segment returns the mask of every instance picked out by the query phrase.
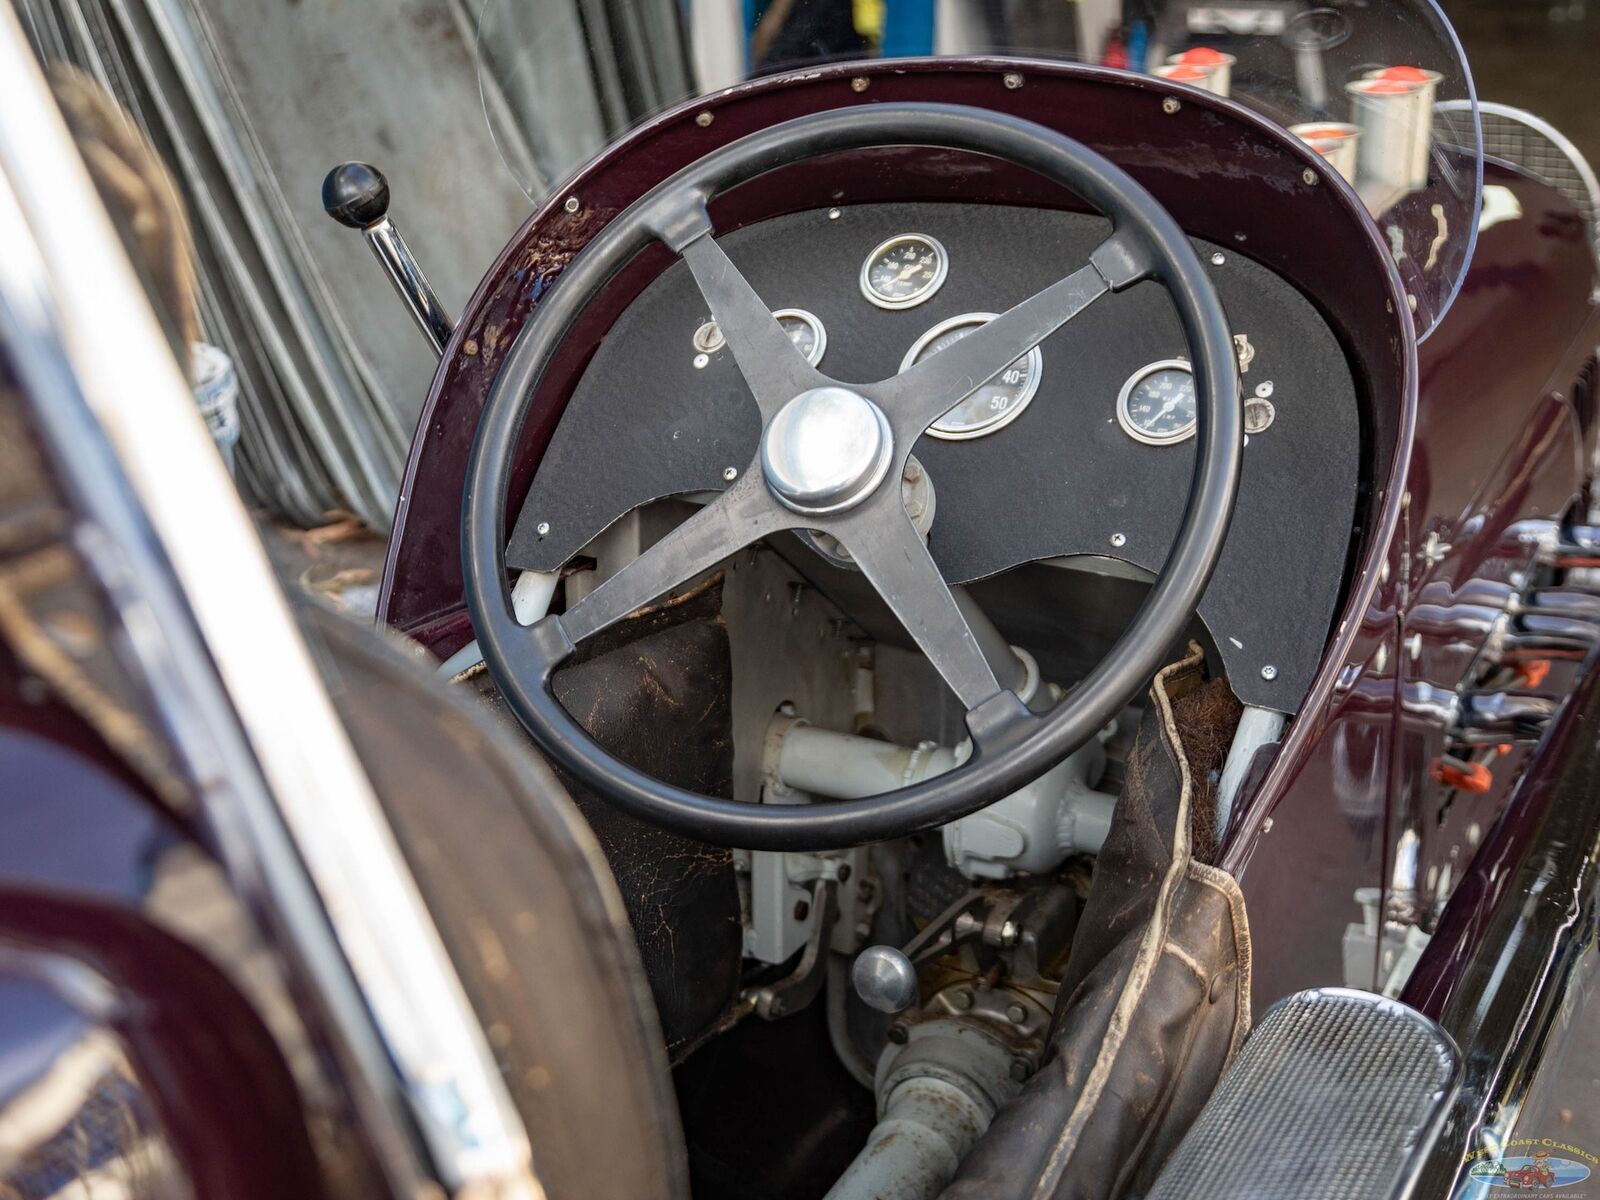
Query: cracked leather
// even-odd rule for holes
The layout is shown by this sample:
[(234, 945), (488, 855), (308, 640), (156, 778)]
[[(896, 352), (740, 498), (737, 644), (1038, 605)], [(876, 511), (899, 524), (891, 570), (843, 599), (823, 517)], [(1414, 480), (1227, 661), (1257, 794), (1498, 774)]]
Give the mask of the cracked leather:
[[(643, 611), (583, 642), (574, 658), (553, 677), (556, 697), (603, 749), (635, 768), (671, 784), (713, 796), (732, 796), (731, 656), (722, 616), (720, 575), (681, 597)], [(623, 896), (656, 1004), (670, 1058), (675, 1063), (724, 1023), (739, 993), (742, 938), (738, 897), (731, 852), (655, 828), (625, 813), (556, 768), (599, 841)]]
[(1249, 936), (1242, 896), (1234, 879), (1195, 855), (1214, 853), (1208, 830), (1215, 783), (1241, 709), (1224, 681), (1202, 679), (1203, 658), (1197, 650), (1159, 674), (1127, 768), (1127, 780), (1099, 860), (1062, 983), (1048, 1058), (1020, 1094), (1003, 1109), (944, 1194), (945, 1200), (1107, 1200), (1143, 1195), (1205, 1102), (1243, 1041), (1249, 1025)]

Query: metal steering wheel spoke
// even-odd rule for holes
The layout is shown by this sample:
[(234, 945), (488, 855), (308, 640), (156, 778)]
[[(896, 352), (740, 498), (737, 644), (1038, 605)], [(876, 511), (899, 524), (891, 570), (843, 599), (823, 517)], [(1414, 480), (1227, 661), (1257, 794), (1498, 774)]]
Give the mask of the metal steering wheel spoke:
[(798, 524), (800, 518), (771, 499), (757, 467), (753, 466), (728, 491), (692, 516), (559, 617), (560, 624), (573, 644), (600, 632), (763, 537)]
[(976, 709), (1002, 692), (994, 671), (921, 536), (905, 514), (897, 488), (829, 526), (829, 531), (847, 548), (865, 576), (967, 710)]
[(702, 203), (691, 207), (658, 235), (688, 266), (766, 422), (794, 395), (829, 382), (807, 362), (766, 304), (712, 236), (711, 223)]
[(1125, 253), (1121, 235), (1115, 235), (1093, 253), (1090, 263), (893, 378), (872, 386), (867, 392), (889, 413), (897, 438), (915, 438), (982, 385), (991, 380), (1104, 295), (1145, 277), (1145, 272), (1118, 268), (1131, 257)]

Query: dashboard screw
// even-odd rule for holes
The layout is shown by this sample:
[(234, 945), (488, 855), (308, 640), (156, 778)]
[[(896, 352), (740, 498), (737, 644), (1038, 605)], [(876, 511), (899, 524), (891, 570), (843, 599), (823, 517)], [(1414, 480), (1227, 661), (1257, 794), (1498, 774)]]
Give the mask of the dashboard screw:
[(710, 360), (708, 355), (704, 353), (698, 353), (693, 360), (693, 366), (697, 369), (703, 369), (708, 365)]
[(1306, 168), (1302, 173), (1302, 178), (1305, 184), (1309, 186), (1314, 186), (1318, 181), (1318, 177), (1315, 171), (1310, 168)]
[(1268, 682), (1274, 681), (1278, 675), (1278, 669), (1274, 666), (1269, 664), (1263, 667), (1260, 672), (1262, 679)]
[(537, 534), (541, 537), (547, 536), (550, 532), (551, 527), (549, 522), (540, 522), (536, 528)]
[(727, 481), (732, 482), (738, 477), (738, 468), (730, 466), (723, 470), (723, 478)]
[(1224, 255), (1220, 252), (1216, 252), (1211, 257), (1211, 264), (1219, 267), (1225, 264), (1226, 260)]
[(857, 77), (852, 78), (850, 85), (852, 91), (858, 93), (864, 92), (868, 89), (870, 81), (865, 77)]
[(1169, 115), (1176, 114), (1181, 108), (1181, 102), (1175, 97), (1167, 97), (1163, 102), (1162, 106), (1164, 113)]
[(708, 111), (702, 111), (696, 115), (695, 120), (696, 125), (702, 128), (708, 127), (713, 123), (714, 115)]
[(828, 211), (828, 220), (838, 220), (842, 215), (842, 211), (838, 208), (833, 208)]
[(1023, 77), (1020, 73), (1011, 72), (1005, 74), (1003, 78), (1004, 87), (1010, 90), (1016, 90), (1021, 88), (1024, 82)]
[(1114, 547), (1120, 548), (1126, 545), (1127, 539), (1123, 533), (1118, 532), (1111, 535), (1110, 540), (1110, 544)]
[(575, 196), (569, 196), (565, 201), (563, 206), (566, 212), (571, 213), (576, 213), (580, 207), (579, 199)]

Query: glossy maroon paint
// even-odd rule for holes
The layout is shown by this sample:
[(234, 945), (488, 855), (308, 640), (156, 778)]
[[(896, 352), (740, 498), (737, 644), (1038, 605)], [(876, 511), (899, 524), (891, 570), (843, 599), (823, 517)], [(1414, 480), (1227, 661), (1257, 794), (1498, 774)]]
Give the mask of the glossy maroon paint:
[[(1488, 164), (1485, 181), (1512, 194), (1524, 216), (1485, 229), (1457, 304), (1419, 350), (1422, 383), (1417, 435), (1401, 486), (1406, 516), (1386, 554), (1388, 568), (1350, 650), (1331, 645), (1321, 680), (1332, 683), (1343, 668), (1348, 689), (1334, 688), (1324, 709), (1304, 708), (1274, 764), (1240, 817), (1223, 862), (1240, 877), (1253, 919), (1257, 1007), (1301, 987), (1343, 981), (1342, 932), (1360, 917), (1355, 888), (1381, 887), (1385, 912), (1403, 919), (1440, 911), (1532, 756), (1525, 746), (1493, 764), (1494, 785), (1488, 793), (1451, 792), (1432, 777), (1445, 735), (1444, 726), (1402, 706), (1402, 687), (1422, 682), (1452, 691), (1475, 661), (1478, 645), (1423, 634), (1414, 659), (1407, 616), (1423, 585), (1438, 579), (1453, 589), (1471, 578), (1504, 579), (1526, 560), (1501, 556), (1502, 533), (1515, 520), (1560, 515), (1582, 486), (1588, 459), (1584, 429), (1570, 401), (1571, 384), (1600, 340), (1600, 324), (1589, 301), (1595, 277), (1580, 217), (1548, 187), (1502, 165)], [(1400, 846), (1416, 850), (1416, 896), (1397, 895), (1394, 866)], [(1428, 534), (1449, 550), (1436, 563), (1427, 562)], [(1378, 711), (1378, 694), (1390, 695), (1390, 711)], [(1559, 772), (1559, 756), (1539, 769)], [(1558, 669), (1552, 686), (1571, 684)]]
[[(275, 1198), (324, 1195), (297, 1088), (256, 1008), (205, 956), (163, 927), (150, 911), (152, 892), (204, 856), (191, 834), (74, 712), (45, 695), (0, 647), (0, 771), (7, 799), (0, 823), (0, 949), (22, 949), (28, 955), (0, 954), (0, 983), (12, 989), (92, 978), (97, 986), (60, 988), (53, 1024), (77, 1026), (79, 1039), (115, 1041), (127, 1063), (126, 1076), (114, 1090), (124, 1103), (152, 1115), (148, 1136), (159, 1136), (176, 1154), (175, 1167), (200, 1196)], [(16, 1101), (45, 1076), (58, 1059), (37, 1060), (39, 1006), (0, 1007), (0, 1071), (13, 1090), (0, 1098), (0, 1123), (13, 1147), (20, 1131), (31, 1127), (22, 1110), (8, 1122), (5, 1101)], [(84, 1106), (105, 1103), (103, 1089), (84, 1091)], [(201, 921), (223, 917), (216, 909), (192, 914)]]

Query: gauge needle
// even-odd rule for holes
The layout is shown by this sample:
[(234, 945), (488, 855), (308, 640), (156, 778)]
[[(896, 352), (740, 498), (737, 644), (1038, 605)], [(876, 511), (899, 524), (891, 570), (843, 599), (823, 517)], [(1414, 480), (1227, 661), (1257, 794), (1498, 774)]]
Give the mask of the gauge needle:
[(1182, 400), (1182, 396), (1179, 395), (1168, 401), (1162, 409), (1157, 414), (1155, 419), (1159, 421), (1170, 413), (1173, 412)]

